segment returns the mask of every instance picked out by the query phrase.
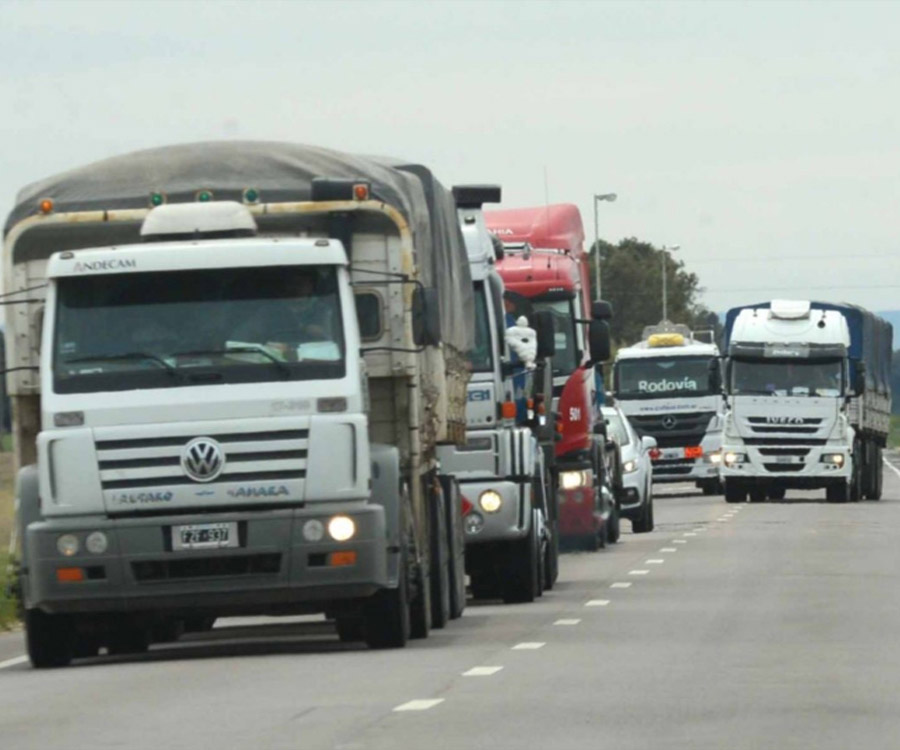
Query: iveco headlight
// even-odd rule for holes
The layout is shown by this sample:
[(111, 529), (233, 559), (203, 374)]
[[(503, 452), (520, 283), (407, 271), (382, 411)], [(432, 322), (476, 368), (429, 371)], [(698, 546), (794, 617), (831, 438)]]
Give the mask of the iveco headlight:
[(706, 460), (710, 463), (717, 465), (722, 462), (722, 456), (721, 452), (717, 451), (716, 452), (708, 453), (706, 456)]
[(351, 517), (340, 515), (332, 518), (328, 524), (328, 531), (330, 536), (336, 541), (341, 542), (346, 541), (353, 537), (356, 531), (356, 525)]
[(487, 513), (495, 513), (499, 511), (502, 505), (502, 498), (500, 494), (494, 490), (486, 490), (480, 494), (478, 502), (481, 508)]
[(742, 463), (746, 461), (746, 454), (732, 451), (729, 451), (724, 453), (723, 459), (726, 466), (732, 466), (738, 463)]
[(622, 467), (623, 473), (632, 473), (636, 471), (638, 467), (637, 462), (633, 460), (628, 460), (623, 463)]
[(820, 461), (824, 463), (830, 463), (835, 465), (839, 467), (843, 465), (845, 458), (844, 454), (840, 453), (827, 453), (822, 455)]
[(69, 534), (64, 534), (57, 538), (57, 548), (59, 553), (64, 556), (69, 557), (73, 556), (79, 552), (79, 540), (75, 535)]
[(564, 471), (560, 473), (560, 485), (563, 490), (572, 490), (582, 488), (588, 484), (588, 472), (585, 470), (577, 471)]

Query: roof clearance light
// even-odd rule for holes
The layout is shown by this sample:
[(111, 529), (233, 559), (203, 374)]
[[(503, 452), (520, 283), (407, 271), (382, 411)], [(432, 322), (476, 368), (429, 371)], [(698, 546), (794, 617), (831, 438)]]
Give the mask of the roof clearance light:
[(196, 195), (196, 200), (199, 202), (211, 202), (213, 199), (213, 195), (212, 191), (204, 189), (197, 192)]
[(362, 183), (360, 184), (355, 184), (353, 188), (353, 194), (355, 199), (361, 201), (368, 200), (369, 196), (369, 185)]
[(243, 199), (244, 203), (249, 204), (257, 204), (260, 200), (260, 193), (258, 189), (250, 187), (251, 188), (246, 188), (243, 192)]
[(649, 347), (654, 348), (663, 347), (682, 346), (686, 343), (683, 335), (678, 333), (660, 333), (649, 336), (647, 343)]
[(39, 209), (42, 214), (48, 214), (52, 212), (54, 208), (54, 203), (52, 199), (42, 199), (39, 204)]
[(150, 205), (153, 207), (164, 205), (167, 201), (167, 197), (165, 193), (158, 191), (153, 191), (150, 196)]

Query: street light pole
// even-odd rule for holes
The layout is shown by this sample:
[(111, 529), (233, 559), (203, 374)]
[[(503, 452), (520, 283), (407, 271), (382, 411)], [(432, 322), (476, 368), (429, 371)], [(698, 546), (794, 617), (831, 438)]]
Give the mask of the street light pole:
[(617, 193), (608, 193), (606, 194), (594, 194), (593, 198), (595, 239), (594, 249), (595, 257), (595, 265), (596, 299), (602, 299), (601, 290), (601, 279), (599, 245), (599, 230), (598, 209), (597, 205), (598, 201), (614, 202), (617, 197)]
[(663, 318), (662, 322), (668, 322), (667, 307), (667, 265), (666, 260), (667, 256), (667, 252), (674, 252), (680, 249), (680, 245), (675, 245), (669, 246), (663, 245), (661, 253), (662, 265), (661, 269), (662, 273), (662, 286)]

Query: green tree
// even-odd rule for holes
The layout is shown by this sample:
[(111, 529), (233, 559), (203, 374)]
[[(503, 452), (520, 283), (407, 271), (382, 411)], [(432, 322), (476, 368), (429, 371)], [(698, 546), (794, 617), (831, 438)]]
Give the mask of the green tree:
[[(686, 270), (683, 262), (675, 258), (668, 252), (635, 238), (625, 238), (616, 245), (600, 240), (602, 296), (614, 307), (611, 325), (612, 338), (617, 346), (626, 346), (640, 340), (643, 328), (660, 322), (662, 318), (662, 271), (664, 262), (667, 275), (667, 298), (668, 317), (671, 322), (687, 324), (692, 330), (713, 329), (717, 340), (721, 329), (717, 315), (698, 302), (701, 289), (697, 275)], [(591, 275), (592, 299), (596, 299), (595, 272), (597, 253), (591, 252)]]

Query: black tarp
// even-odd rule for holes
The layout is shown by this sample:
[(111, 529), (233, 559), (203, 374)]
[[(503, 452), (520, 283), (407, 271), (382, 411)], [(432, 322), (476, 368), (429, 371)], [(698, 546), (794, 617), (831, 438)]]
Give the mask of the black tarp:
[[(352, 155), (327, 149), (287, 143), (252, 142), (212, 142), (176, 145), (131, 153), (93, 163), (28, 185), (19, 192), (15, 206), (6, 221), (5, 234), (19, 221), (38, 212), (39, 202), (46, 197), (54, 200), (54, 213), (148, 207), (150, 196), (155, 190), (166, 194), (169, 203), (194, 201), (200, 189), (212, 190), (215, 200), (241, 200), (245, 188), (258, 189), (262, 203), (310, 200), (312, 179), (318, 177), (368, 180), (374, 197), (397, 208), (404, 216), (412, 229), (421, 281), (427, 286), (437, 288), (441, 303), (442, 337), (460, 351), (469, 350), (474, 327), (471, 279), (463, 241), (459, 230), (453, 197), (427, 169), (414, 163)], [(122, 242), (118, 235), (114, 242), (102, 242), (103, 230), (97, 226), (97, 246)], [(79, 240), (77, 247), (86, 247), (84, 240)]]

